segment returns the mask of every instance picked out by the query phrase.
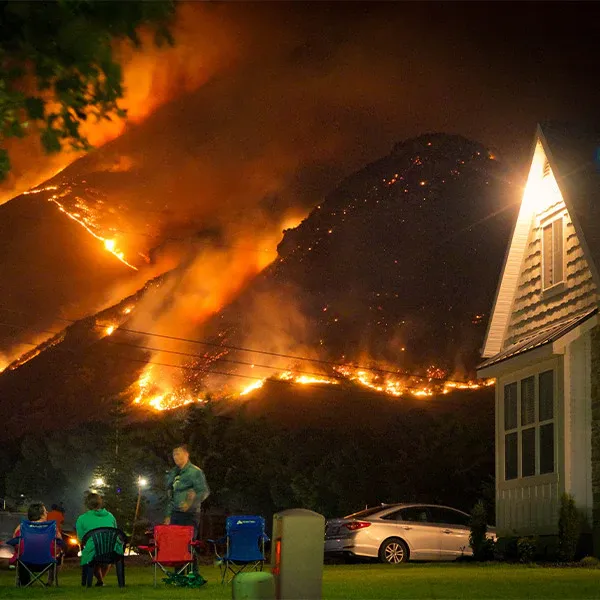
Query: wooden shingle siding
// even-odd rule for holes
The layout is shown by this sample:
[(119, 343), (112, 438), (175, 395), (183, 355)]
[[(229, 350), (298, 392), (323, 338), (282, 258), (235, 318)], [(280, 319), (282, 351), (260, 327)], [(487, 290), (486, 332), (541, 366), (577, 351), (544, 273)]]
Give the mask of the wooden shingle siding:
[[(568, 213), (564, 218), (565, 236), (565, 278), (566, 286), (564, 292), (549, 296), (542, 294), (542, 229), (539, 218), (534, 219), (520, 273), (512, 311), (503, 345), (504, 348), (568, 316), (593, 307), (598, 304), (598, 296), (596, 287), (592, 280), (592, 274), (584, 255)], [(552, 211), (564, 209), (566, 205), (562, 202), (551, 207)]]

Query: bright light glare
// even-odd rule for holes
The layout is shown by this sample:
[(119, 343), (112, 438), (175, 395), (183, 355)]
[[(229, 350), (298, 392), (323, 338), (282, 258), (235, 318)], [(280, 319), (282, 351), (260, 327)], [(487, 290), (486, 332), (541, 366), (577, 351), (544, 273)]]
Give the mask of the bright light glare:
[(97, 487), (101, 487), (105, 485), (105, 482), (103, 478), (99, 477), (95, 479), (94, 478), (93, 484)]
[(139, 487), (144, 487), (148, 484), (148, 480), (146, 478), (140, 477), (138, 479), (138, 483)]

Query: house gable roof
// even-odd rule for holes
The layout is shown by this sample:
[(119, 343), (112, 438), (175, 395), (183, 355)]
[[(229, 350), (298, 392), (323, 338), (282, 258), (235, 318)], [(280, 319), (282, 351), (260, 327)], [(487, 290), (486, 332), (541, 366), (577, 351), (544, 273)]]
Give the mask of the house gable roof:
[(600, 132), (588, 130), (579, 126), (561, 124), (552, 122), (539, 125), (538, 133), (560, 189), (593, 276), (595, 284), (599, 289), (600, 257)]
[[(543, 169), (544, 158), (548, 160), (571, 219), (597, 288), (600, 289), (600, 133), (576, 126), (551, 122), (538, 125), (531, 162), (530, 175), (536, 169)], [(484, 358), (493, 357), (501, 351), (512, 308), (521, 267), (534, 212), (533, 192), (528, 183), (523, 196), (519, 214), (507, 252), (482, 352)]]
[(477, 369), (484, 369), (502, 362), (511, 358), (542, 346), (556, 341), (566, 334), (598, 313), (598, 309), (596, 308), (591, 310), (571, 316), (557, 323), (555, 323), (535, 333), (528, 336), (497, 354), (479, 365)]

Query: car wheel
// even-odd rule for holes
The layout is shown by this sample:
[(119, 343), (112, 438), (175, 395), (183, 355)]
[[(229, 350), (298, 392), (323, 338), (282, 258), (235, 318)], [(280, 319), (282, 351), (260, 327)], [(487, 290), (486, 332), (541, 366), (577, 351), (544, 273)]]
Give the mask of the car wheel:
[(389, 538), (383, 542), (379, 550), (379, 558), (381, 562), (392, 564), (400, 564), (408, 561), (409, 555), (408, 545), (402, 540), (398, 538)]

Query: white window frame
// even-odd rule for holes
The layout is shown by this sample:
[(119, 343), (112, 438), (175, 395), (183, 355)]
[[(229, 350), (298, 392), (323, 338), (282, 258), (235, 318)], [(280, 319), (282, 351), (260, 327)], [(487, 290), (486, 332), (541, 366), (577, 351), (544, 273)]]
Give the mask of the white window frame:
[[(513, 484), (517, 482), (531, 482), (538, 478), (554, 477), (558, 471), (558, 400), (559, 396), (558, 367), (555, 362), (541, 364), (537, 368), (516, 373), (510, 377), (504, 377), (498, 382), (500, 386), (500, 398), (498, 415), (499, 419), (497, 424), (499, 431), (498, 439), (499, 457), (499, 477), (502, 484)], [(553, 371), (553, 418), (539, 421), (539, 376), (548, 371)], [(553, 472), (540, 473), (540, 427), (551, 423), (553, 424)], [(522, 471), (523, 464), (522, 447), (522, 432), (534, 427), (535, 433), (535, 474), (523, 476)], [(521, 399), (522, 381), (533, 376), (534, 378), (534, 421), (526, 425), (521, 424)], [(517, 427), (505, 430), (505, 386), (516, 383), (517, 391)], [(517, 432), (517, 477), (510, 479), (506, 479), (506, 435)]]
[[(565, 248), (566, 242), (566, 222), (564, 208), (559, 211), (546, 216), (541, 220), (540, 225), (541, 253), (541, 285), (543, 293), (559, 291), (564, 288), (566, 280), (566, 252)], [(562, 276), (560, 280), (554, 281), (547, 285), (545, 278), (546, 245), (544, 239), (544, 230), (548, 227), (552, 227), (552, 240), (551, 259), (554, 264), (555, 249), (554, 246), (554, 223), (561, 220), (562, 248), (562, 253), (561, 257), (562, 267)]]

